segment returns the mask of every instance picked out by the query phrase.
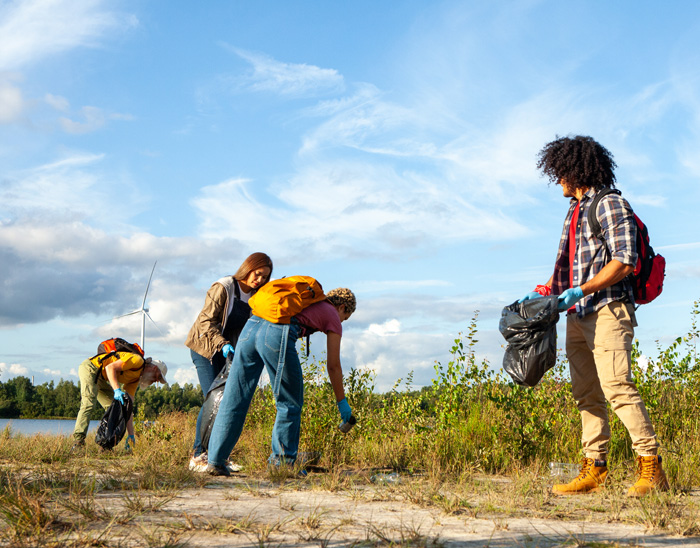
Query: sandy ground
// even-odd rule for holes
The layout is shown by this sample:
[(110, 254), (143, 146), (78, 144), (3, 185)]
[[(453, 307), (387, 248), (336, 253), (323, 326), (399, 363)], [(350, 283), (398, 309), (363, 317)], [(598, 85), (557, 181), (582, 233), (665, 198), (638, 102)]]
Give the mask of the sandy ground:
[[(448, 514), (438, 507), (423, 507), (392, 496), (392, 485), (370, 485), (333, 492), (321, 490), (304, 480), (295, 480), (281, 485), (237, 476), (219, 479), (204, 487), (180, 491), (157, 511), (145, 513), (139, 521), (139, 527), (147, 527), (151, 532), (152, 545), (206, 547), (251, 546), (289, 547), (294, 546), (396, 546), (495, 547), (514, 546), (533, 547), (570, 546), (700, 546), (700, 537), (685, 537), (646, 530), (644, 526), (612, 520), (608, 512), (591, 513), (581, 519), (549, 519), (491, 515), (487, 518), (466, 513)], [(119, 495), (106, 493), (96, 498), (106, 508), (120, 505)], [(690, 495), (696, 501), (700, 500), (700, 491)]]

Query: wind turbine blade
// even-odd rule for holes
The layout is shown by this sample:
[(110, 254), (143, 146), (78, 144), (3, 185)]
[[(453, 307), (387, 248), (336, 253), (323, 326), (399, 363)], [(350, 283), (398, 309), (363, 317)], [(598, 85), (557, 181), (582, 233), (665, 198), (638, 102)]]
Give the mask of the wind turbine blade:
[(153, 324), (161, 334), (161, 335), (165, 337), (165, 335), (154, 320), (153, 319), (148, 312), (145, 312), (146, 315)]
[(157, 263), (157, 259), (154, 263), (148, 282), (146, 290), (144, 296), (141, 309), (145, 309), (145, 304), (148, 292), (153, 275)]
[(113, 320), (140, 313), (143, 311), (141, 310), (136, 310), (131, 312), (112, 318)]

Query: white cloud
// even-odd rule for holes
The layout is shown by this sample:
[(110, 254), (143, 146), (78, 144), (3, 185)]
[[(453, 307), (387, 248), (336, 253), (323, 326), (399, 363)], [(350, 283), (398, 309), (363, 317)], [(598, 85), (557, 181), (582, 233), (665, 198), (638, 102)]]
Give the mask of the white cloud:
[[(131, 184), (113, 180), (102, 173), (105, 156), (97, 154), (74, 154), (63, 159), (21, 172), (7, 174), (0, 187), (0, 275), (5, 289), (0, 294), (0, 325), (14, 325), (47, 320), (57, 316), (70, 317), (87, 313), (117, 315), (138, 307), (153, 261), (157, 259), (171, 269), (169, 286), (158, 294), (153, 292), (160, 283), (164, 271), (157, 271), (150, 297), (156, 297), (151, 304), (151, 314), (164, 334), (150, 327), (149, 331), (166, 344), (181, 344), (201, 303), (202, 293), (192, 289), (193, 280), (217, 271), (230, 254), (243, 253), (241, 244), (235, 240), (217, 238), (212, 240), (190, 237), (159, 237), (132, 226), (126, 209), (117, 216), (97, 214), (118, 195), (129, 202), (128, 212), (136, 216), (143, 199)], [(124, 329), (131, 325), (138, 339), (140, 323), (131, 319)], [(193, 272), (191, 266), (193, 260), (204, 266)], [(104, 257), (108, 249), (109, 261)]]
[(378, 391), (390, 389), (396, 379), (401, 378), (405, 379), (408, 373), (413, 371), (415, 385), (423, 385), (429, 383), (436, 357), (446, 355), (445, 351), (449, 347), (450, 337), (423, 333), (418, 338), (414, 332), (397, 333), (389, 337), (365, 331), (361, 335), (352, 333), (344, 334), (341, 351), (344, 362), (350, 361), (358, 369), (372, 370), (375, 374)]
[(527, 229), (489, 204), (473, 204), (466, 188), (454, 188), (437, 176), (427, 177), (413, 173), (396, 173), (393, 168), (364, 162), (339, 161), (313, 165), (303, 169), (293, 177), (267, 190), (276, 198), (276, 206), (258, 199), (252, 192), (254, 185), (243, 179), (234, 179), (200, 189), (202, 194), (192, 201), (201, 218), (201, 235), (208, 238), (230, 237), (239, 239), (251, 248), (265, 249), (282, 256), (291, 256), (303, 251), (309, 258), (331, 253), (342, 256), (366, 256), (391, 253), (416, 253), (428, 247), (434, 248), (453, 242), (475, 239), (498, 240), (528, 233)]
[(401, 324), (399, 320), (395, 319), (390, 319), (383, 323), (379, 324), (374, 323), (370, 325), (367, 329), (367, 333), (378, 336), (383, 337), (397, 335), (401, 332)]
[[(172, 280), (161, 281), (156, 270), (153, 282), (149, 290), (149, 296), (146, 302), (152, 321), (146, 317), (145, 339), (148, 346), (156, 342), (160, 345), (179, 346), (183, 344), (192, 325), (204, 302), (204, 295), (202, 291), (191, 286), (178, 283)], [(97, 329), (96, 333), (99, 337), (108, 338), (114, 333), (121, 333), (126, 340), (140, 341), (141, 325), (141, 313), (114, 319)], [(122, 303), (126, 309), (124, 313), (129, 313), (129, 305), (134, 311), (139, 309), (143, 295), (135, 293), (129, 302)]]
[(84, 121), (79, 122), (63, 117), (58, 120), (66, 133), (77, 134), (83, 134), (95, 131), (105, 125), (105, 116), (102, 110), (96, 107), (86, 106), (81, 109), (81, 114)]
[(252, 72), (243, 77), (233, 79), (235, 84), (239, 89), (257, 92), (268, 92), (292, 96), (309, 96), (342, 90), (344, 83), (343, 78), (335, 69), (326, 69), (311, 65), (280, 62), (266, 55), (224, 45), (224, 46), (252, 65)]
[(14, 216), (23, 211), (69, 211), (87, 213), (99, 209), (99, 205), (104, 202), (106, 188), (97, 189), (99, 178), (94, 168), (104, 159), (104, 155), (83, 154), (71, 156), (59, 161), (11, 175), (0, 189), (0, 213)]
[(57, 369), (53, 369), (45, 368), (41, 372), (50, 377), (60, 377), (62, 373), (62, 371)]
[(93, 132), (100, 129), (105, 126), (107, 120), (130, 121), (134, 119), (133, 115), (116, 113), (108, 114), (98, 107), (86, 106), (80, 110), (79, 118), (83, 121), (78, 121), (65, 117), (59, 118), (59, 122), (63, 130), (71, 134), (84, 134)]
[(641, 205), (660, 208), (666, 207), (668, 201), (668, 196), (658, 194), (656, 195), (647, 195), (637, 194), (633, 192), (626, 192), (625, 197), (636, 207), (643, 206)]
[(55, 109), (62, 112), (67, 112), (70, 106), (68, 101), (66, 98), (47, 93), (44, 98), (45, 102)]
[(375, 280), (369, 281), (363, 281), (356, 283), (352, 288), (357, 291), (366, 292), (389, 290), (426, 288), (445, 287), (449, 287), (454, 284), (445, 280), (432, 279), (426, 280), (385, 280), (379, 281)]
[(434, 144), (420, 142), (417, 138), (405, 139), (405, 132), (399, 130), (417, 127), (416, 111), (403, 106), (382, 100), (381, 93), (374, 86), (363, 84), (358, 86), (354, 95), (346, 98), (322, 103), (314, 109), (303, 111), (308, 115), (325, 116), (329, 118), (304, 137), (300, 153), (307, 154), (323, 148), (340, 146), (364, 150), (376, 154), (396, 156), (421, 155), (434, 155)]
[(13, 376), (17, 376), (26, 375), (29, 373), (29, 369), (26, 367), (15, 363), (10, 365), (8, 369), (9, 373)]
[(679, 252), (685, 252), (689, 251), (694, 252), (697, 250), (700, 250), (700, 242), (689, 242), (691, 243), (674, 244), (662, 246), (655, 247), (655, 249), (662, 250), (673, 250)]
[(12, 84), (7, 80), (0, 78), (0, 124), (6, 124), (16, 121), (22, 117), (26, 106), (22, 92), (19, 87)]
[[(0, 186), (0, 219), (10, 219), (16, 222), (22, 219), (36, 218), (32, 226), (38, 230), (53, 223), (70, 226), (78, 222), (85, 221), (95, 227), (109, 227), (110, 232), (133, 232), (127, 224), (131, 215), (138, 215), (149, 204), (141, 189), (125, 178), (116, 178), (103, 163), (107, 156), (102, 154), (74, 153), (59, 160), (33, 168), (5, 174), (5, 179)], [(116, 194), (128, 200), (130, 205), (117, 215), (96, 214), (105, 210), (105, 204), (110, 204)], [(12, 224), (5, 224), (3, 231), (13, 231)]]
[(107, 31), (133, 26), (137, 23), (133, 17), (120, 15), (106, 10), (108, 3), (100, 0), (83, 0), (78, 2), (71, 0), (24, 0), (19, 2), (1, 2), (0, 7), (0, 36), (2, 36), (2, 46), (0, 50), (0, 71), (20, 68), (49, 56), (53, 56), (80, 46), (96, 46), (101, 38)]
[(180, 367), (176, 369), (171, 373), (169, 373), (168, 377), (172, 376), (173, 377), (168, 379), (170, 384), (177, 383), (181, 386), (187, 383), (197, 386), (199, 382), (194, 366), (189, 367)]

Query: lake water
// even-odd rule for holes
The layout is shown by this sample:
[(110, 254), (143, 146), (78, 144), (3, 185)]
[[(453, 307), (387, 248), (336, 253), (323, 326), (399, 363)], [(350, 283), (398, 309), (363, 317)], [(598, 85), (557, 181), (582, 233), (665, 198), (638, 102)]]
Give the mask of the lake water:
[[(22, 434), (27, 435), (40, 434), (64, 435), (71, 436), (75, 425), (75, 420), (67, 419), (4, 419), (0, 418), (0, 432), (4, 430), (8, 424), (13, 434)], [(99, 424), (98, 420), (90, 421), (89, 431), (94, 431)]]

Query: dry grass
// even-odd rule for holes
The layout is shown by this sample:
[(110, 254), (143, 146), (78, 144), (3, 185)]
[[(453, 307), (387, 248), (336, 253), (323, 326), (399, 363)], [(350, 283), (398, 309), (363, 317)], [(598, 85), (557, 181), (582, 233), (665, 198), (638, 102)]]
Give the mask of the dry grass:
[[(295, 468), (269, 471), (266, 465), (268, 440), (252, 431), (246, 443), (258, 444), (258, 450), (243, 458), (245, 480), (236, 482), (192, 473), (187, 468), (194, 426), (192, 418), (178, 413), (163, 417), (154, 428), (142, 432), (132, 455), (119, 450), (103, 454), (92, 442), (78, 455), (70, 455), (71, 440), (60, 436), (4, 437), (0, 451), (0, 545), (16, 547), (105, 546), (185, 547), (196, 532), (243, 535), (254, 546), (278, 546), (278, 538), (293, 538), (319, 546), (335, 545), (347, 530), (363, 530), (358, 546), (440, 546), (442, 541), (423, 523), (402, 522), (400, 526), (378, 522), (358, 523), (356, 518), (332, 516), (323, 505), (302, 503), (295, 493), (332, 493), (343, 496), (349, 506), (370, 502), (399, 503), (451, 518), (490, 520), (496, 533), (508, 531), (511, 519), (540, 519), (560, 522), (589, 521), (640, 525), (655, 534), (700, 536), (700, 511), (697, 498), (680, 489), (638, 500), (624, 496), (632, 479), (632, 462), (623, 462), (611, 467), (607, 489), (599, 493), (583, 497), (558, 498), (549, 493), (552, 481), (543, 462), (514, 467), (505, 475), (484, 474), (464, 466), (458, 475), (437, 467), (412, 473), (401, 471), (395, 483), (372, 483), (372, 477), (390, 469), (357, 468), (341, 465), (318, 467), (304, 480), (297, 479)], [(223, 508), (234, 508), (244, 499), (266, 500), (273, 497), (282, 517), (278, 520), (262, 520), (252, 511), (243, 515), (199, 516), (187, 510), (168, 510), (183, 492), (212, 484), (226, 487), (217, 492)], [(574, 539), (558, 539), (559, 543), (577, 545)]]

